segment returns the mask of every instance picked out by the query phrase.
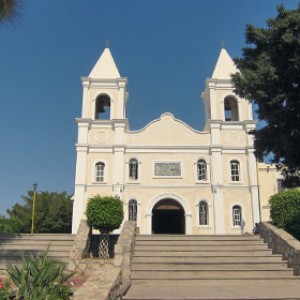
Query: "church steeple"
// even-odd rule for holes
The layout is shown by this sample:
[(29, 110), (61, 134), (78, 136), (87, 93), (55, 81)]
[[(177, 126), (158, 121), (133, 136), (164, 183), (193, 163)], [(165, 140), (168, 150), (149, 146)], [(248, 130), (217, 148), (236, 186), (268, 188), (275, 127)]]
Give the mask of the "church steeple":
[(223, 47), (220, 52), (211, 78), (206, 80), (206, 87), (203, 96), (206, 114), (206, 130), (210, 126), (209, 122), (230, 122), (235, 125), (239, 126), (240, 122), (245, 121), (253, 121), (251, 103), (246, 100), (239, 97), (234, 92), (235, 88), (230, 75), (239, 72), (239, 71), (227, 51)]
[(115, 62), (110, 50), (108, 47), (106, 47), (98, 60), (89, 75), (90, 78), (98, 78), (107, 79), (120, 78), (121, 76)]
[(224, 47), (223, 47), (220, 52), (216, 65), (213, 72), (212, 77), (214, 79), (231, 79), (230, 74), (232, 74), (238, 72), (238, 70), (233, 61)]
[(83, 91), (82, 114), (82, 118), (88, 118), (92, 120), (114, 120), (119, 119), (126, 120), (126, 105), (128, 94), (126, 90), (127, 78), (121, 77), (120, 73), (109, 48), (107, 45), (90, 73), (88, 77), (82, 77)]

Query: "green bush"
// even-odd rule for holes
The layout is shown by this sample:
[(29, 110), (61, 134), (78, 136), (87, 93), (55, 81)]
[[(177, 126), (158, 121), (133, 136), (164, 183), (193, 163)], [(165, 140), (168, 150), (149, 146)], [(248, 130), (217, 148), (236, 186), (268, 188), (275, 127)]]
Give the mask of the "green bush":
[(271, 209), (270, 211), (273, 224), (285, 230), (291, 234), (296, 238), (300, 240), (300, 189), (298, 188), (285, 191), (281, 192), (270, 197), (270, 201)]
[(94, 197), (89, 199), (87, 206), (86, 214), (88, 222), (90, 226), (101, 231), (105, 231), (110, 232), (114, 230), (119, 228), (122, 222), (123, 218), (123, 206), (122, 202), (118, 197), (108, 196), (102, 196), (98, 195)]
[(71, 296), (71, 290), (70, 286), (67, 282), (73, 275), (72, 273), (66, 274), (66, 267), (64, 263), (52, 260), (47, 257), (48, 253), (48, 250), (46, 250), (43, 257), (32, 256), (28, 258), (23, 258), (22, 264), (20, 267), (12, 265), (8, 265), (8, 269), (7, 272), (12, 283), (16, 287), (14, 291), (15, 297), (14, 299), (27, 300), (40, 300), (44, 299), (53, 300), (68, 300)]

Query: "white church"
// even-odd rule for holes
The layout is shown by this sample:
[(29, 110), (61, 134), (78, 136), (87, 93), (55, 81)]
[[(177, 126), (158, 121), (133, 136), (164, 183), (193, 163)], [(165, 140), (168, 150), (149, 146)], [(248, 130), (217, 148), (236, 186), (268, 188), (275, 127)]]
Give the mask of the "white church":
[(206, 86), (202, 95), (205, 107), (205, 127), (203, 131), (196, 130), (167, 112), (161, 115), (159, 119), (154, 120), (141, 130), (135, 131), (130, 130), (126, 116), (126, 107), (128, 96), (126, 89), (127, 79), (121, 76), (109, 48), (105, 49), (87, 78), (82, 76), (83, 93), (81, 117), (76, 119), (78, 126), (78, 140), (76, 146), (77, 153), (73, 218), (73, 233), (77, 232), (80, 221), (84, 218), (88, 199), (96, 195), (118, 195), (123, 202), (125, 220), (135, 220), (141, 234), (162, 234), (166, 233), (195, 234), (236, 234), (251, 233), (255, 222), (269, 220), (268, 197), (277, 192), (277, 187), (280, 177), (274, 166), (258, 163), (254, 155), (253, 137), (247, 133), (255, 128), (256, 123), (253, 119), (251, 102), (237, 96), (234, 92), (234, 87), (229, 75), (238, 71), (234, 63), (225, 49), (221, 49), (212, 77), (206, 80)]

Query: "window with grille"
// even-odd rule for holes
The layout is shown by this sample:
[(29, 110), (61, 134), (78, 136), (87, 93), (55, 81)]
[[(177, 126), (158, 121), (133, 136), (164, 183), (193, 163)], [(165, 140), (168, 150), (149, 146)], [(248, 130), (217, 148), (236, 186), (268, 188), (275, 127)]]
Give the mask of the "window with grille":
[(206, 201), (201, 201), (199, 204), (199, 225), (208, 225), (208, 205)]
[(137, 159), (131, 159), (129, 162), (129, 178), (132, 180), (137, 180), (138, 178), (138, 163)]
[(233, 226), (239, 226), (241, 225), (242, 215), (241, 207), (237, 205), (235, 206), (234, 206), (232, 210), (233, 222)]
[(128, 217), (129, 221), (137, 221), (137, 201), (133, 199), (129, 201), (128, 206)]
[(104, 182), (104, 178), (105, 172), (104, 174), (105, 168), (105, 164), (102, 162), (98, 162), (95, 166), (95, 181), (98, 182)]
[(202, 160), (198, 160), (197, 165), (197, 174), (198, 180), (206, 180), (207, 178), (207, 166), (205, 160), (201, 159)]
[(240, 181), (240, 166), (238, 161), (234, 160), (230, 162), (231, 174), (231, 181)]

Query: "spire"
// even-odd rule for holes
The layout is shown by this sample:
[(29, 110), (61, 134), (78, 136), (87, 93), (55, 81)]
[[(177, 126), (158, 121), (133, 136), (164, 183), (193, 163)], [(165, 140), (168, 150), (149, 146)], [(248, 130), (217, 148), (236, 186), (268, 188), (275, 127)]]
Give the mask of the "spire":
[(107, 44), (106, 47), (98, 60), (89, 75), (89, 77), (96, 78), (109, 79), (116, 78), (120, 78), (121, 76), (116, 65), (109, 48)]
[(230, 74), (238, 72), (238, 70), (233, 61), (224, 47), (222, 47), (215, 67), (213, 73), (212, 78), (217, 79), (231, 79)]

